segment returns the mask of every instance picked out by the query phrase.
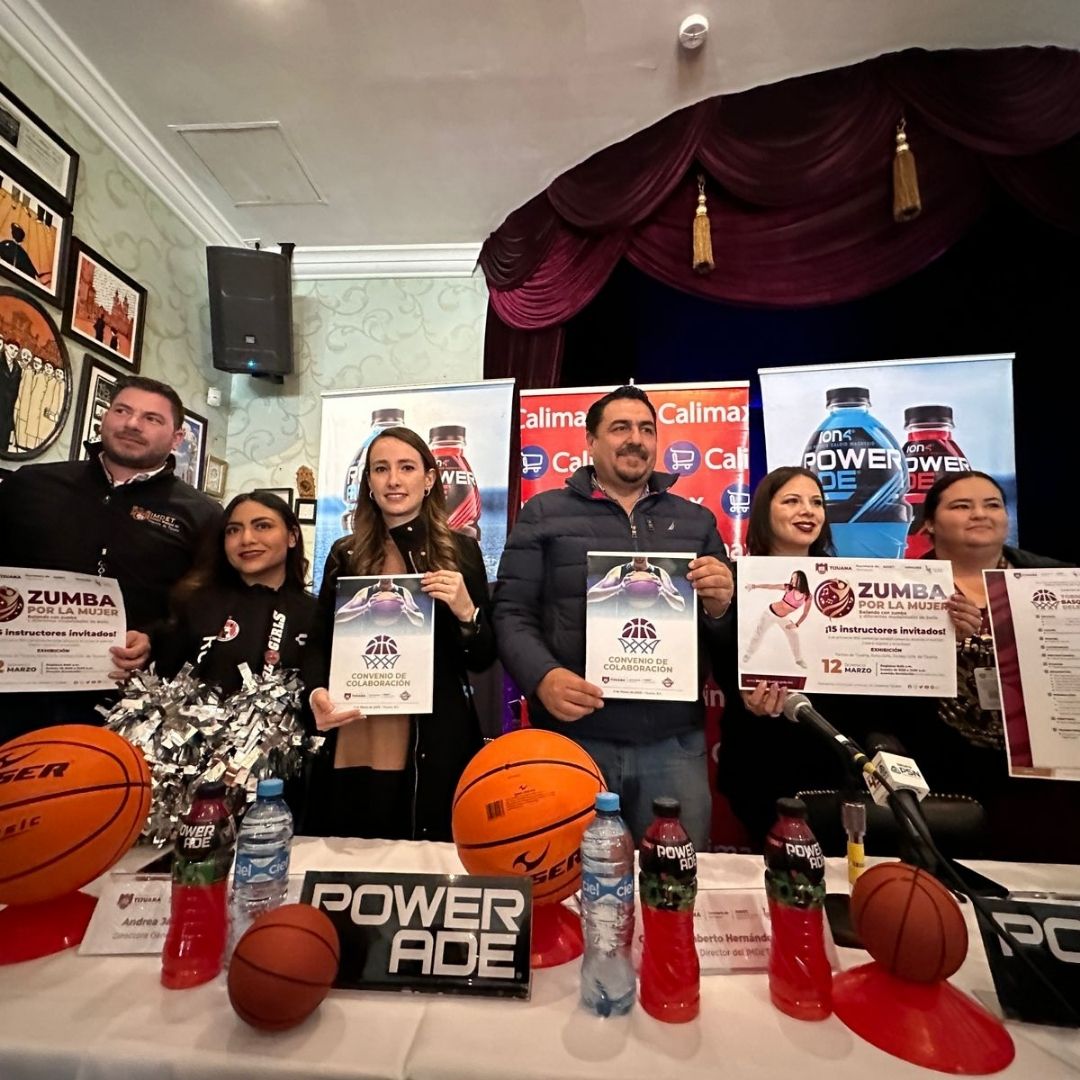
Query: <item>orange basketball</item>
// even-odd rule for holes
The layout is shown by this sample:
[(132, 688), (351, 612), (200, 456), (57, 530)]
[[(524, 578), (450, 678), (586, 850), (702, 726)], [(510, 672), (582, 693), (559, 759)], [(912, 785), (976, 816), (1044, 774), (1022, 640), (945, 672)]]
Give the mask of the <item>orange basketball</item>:
[(917, 982), (935, 982), (949, 978), (963, 963), (968, 947), (968, 934), (963, 915), (955, 898), (938, 880), (923, 870), (901, 862), (889, 862), (872, 867), (859, 878), (851, 897), (851, 913), (854, 926), (870, 955), (881, 965), (898, 977)]
[(229, 966), (227, 983), (230, 1003), (240, 1018), (254, 1027), (264, 1030), (283, 1030), (300, 1024), (322, 1003), (337, 976), (340, 954), (338, 934), (332, 922), (324, 912), (305, 904), (289, 904), (260, 915), (237, 943)]
[(529, 875), (533, 879), (533, 902), (557, 902), (577, 890), (581, 873), (579, 848), (582, 835), (593, 815), (595, 795), (606, 788), (596, 763), (576, 742), (552, 732), (531, 728), (502, 735), (475, 754), (459, 780), (454, 800), (452, 821), (453, 835), (462, 863), (470, 873), (481, 875)]
[(0, 903), (23, 904), (49, 899), (80, 888), (109, 869), (133, 844), (146, 822), (151, 802), (150, 776), (143, 754), (120, 736), (106, 729), (83, 725), (61, 725), (23, 735), (0, 746), (0, 840), (4, 857), (0, 863)]

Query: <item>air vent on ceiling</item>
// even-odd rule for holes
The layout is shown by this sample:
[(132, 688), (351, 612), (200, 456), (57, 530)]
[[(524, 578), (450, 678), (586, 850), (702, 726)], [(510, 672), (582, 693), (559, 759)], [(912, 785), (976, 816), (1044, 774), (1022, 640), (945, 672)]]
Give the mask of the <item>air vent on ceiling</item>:
[(170, 125), (203, 163), (222, 187), (236, 206), (260, 206), (323, 203), (323, 198), (313, 184), (304, 166), (290, 144), (278, 122)]

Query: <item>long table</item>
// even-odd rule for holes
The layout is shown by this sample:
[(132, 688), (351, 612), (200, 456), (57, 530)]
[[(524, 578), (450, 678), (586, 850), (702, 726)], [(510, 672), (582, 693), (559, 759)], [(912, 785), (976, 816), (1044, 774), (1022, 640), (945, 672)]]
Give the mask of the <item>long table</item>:
[[(160, 961), (155, 957), (88, 957), (68, 952), (0, 969), (0, 1080), (183, 1080), (289, 1078), (375, 1078), (589, 1080), (611, 1075), (623, 1080), (770, 1078), (786, 1075), (879, 1080), (933, 1075), (889, 1056), (855, 1036), (836, 1017), (808, 1024), (786, 1017), (771, 1006), (764, 974), (704, 976), (700, 1018), (685, 1025), (663, 1025), (636, 1006), (627, 1017), (598, 1019), (578, 1006), (580, 961), (535, 972), (530, 1002), (334, 990), (314, 1015), (293, 1031), (265, 1035), (238, 1020), (228, 1003), (224, 977), (188, 991), (167, 991), (159, 983)], [(298, 839), (293, 851), (293, 871), (353, 869), (444, 873), (462, 871), (451, 844)], [(1010, 1022), (1018, 1055), (1001, 1077), (1046, 1080), (1080, 1075), (1080, 1034)], [(1014, 889), (1075, 889), (1080, 872), (1073, 866), (978, 863), (973, 866)], [(761, 886), (761, 859), (735, 855), (701, 855), (698, 880), (702, 888)], [(991, 978), (970, 906), (965, 904), (972, 944), (966, 963), (951, 982), (968, 992), (992, 992)], [(845, 889), (843, 865), (830, 864), (830, 889)], [(843, 967), (866, 962), (866, 953), (840, 949)]]

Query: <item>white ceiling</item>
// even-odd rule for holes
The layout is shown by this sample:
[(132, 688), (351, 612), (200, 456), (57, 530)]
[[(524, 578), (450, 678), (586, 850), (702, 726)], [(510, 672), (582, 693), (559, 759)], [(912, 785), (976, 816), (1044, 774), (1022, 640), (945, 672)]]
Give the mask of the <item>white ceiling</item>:
[[(513, 210), (587, 155), (696, 100), (913, 46), (932, 48), (1053, 43), (1080, 48), (1080, 2), (1072, 0), (574, 0), (0, 0), (0, 29), (19, 45), (28, 30), (64, 61), (56, 81), (63, 91), (64, 71), (80, 71), (81, 92), (107, 98), (110, 87), (146, 129), (137, 135), (152, 158), (171, 157), (181, 174), (171, 186), (195, 185), (188, 207), (208, 202), (220, 234), (313, 246), (478, 243)], [(321, 205), (236, 207), (171, 125), (278, 120), (325, 202)], [(707, 13), (713, 26), (700, 52), (687, 55), (675, 45), (678, 23), (693, 10)]]

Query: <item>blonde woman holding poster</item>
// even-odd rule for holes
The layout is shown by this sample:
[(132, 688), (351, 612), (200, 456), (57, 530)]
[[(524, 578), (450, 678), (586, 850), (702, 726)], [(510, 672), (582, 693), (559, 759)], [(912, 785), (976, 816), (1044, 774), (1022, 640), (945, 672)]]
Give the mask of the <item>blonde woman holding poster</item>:
[[(370, 443), (361, 477), (351, 534), (337, 541), (330, 550), (319, 593), (319, 609), (311, 647), (312, 662), (304, 671), (315, 728), (327, 737), (321, 776), (313, 777), (313, 831), (329, 835), (449, 841), (452, 797), (460, 773), (483, 740), (468, 681), (468, 672), (482, 672), (494, 662), (495, 650), (487, 582), (481, 551), (475, 539), (452, 531), (448, 525), (445, 494), (434, 455), (422, 438), (409, 428), (389, 427)], [(327, 690), (338, 578), (354, 576), (392, 576), (422, 573), (421, 588), (435, 601), (433, 713), (364, 716), (359, 709), (332, 701)], [(363, 618), (365, 599), (358, 594), (357, 606), (344, 614)]]

